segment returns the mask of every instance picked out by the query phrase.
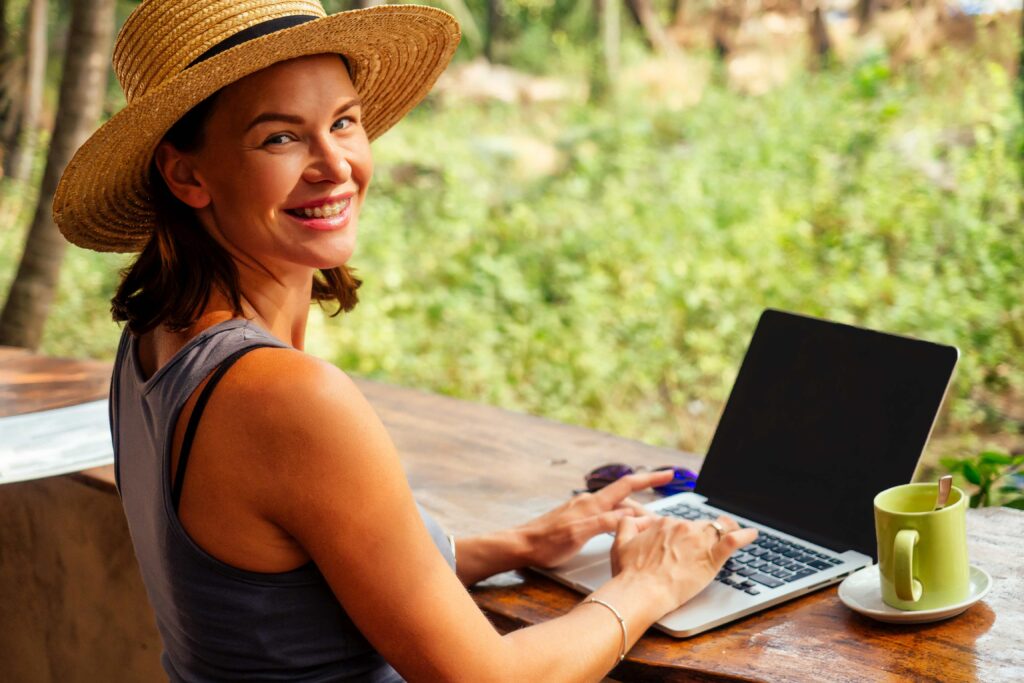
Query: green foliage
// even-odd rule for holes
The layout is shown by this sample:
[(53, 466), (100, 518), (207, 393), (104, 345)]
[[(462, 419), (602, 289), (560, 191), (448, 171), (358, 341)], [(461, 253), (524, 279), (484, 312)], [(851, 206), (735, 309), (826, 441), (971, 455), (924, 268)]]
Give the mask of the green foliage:
[[(125, 255), (97, 253), (69, 246), (61, 272), (58, 293), (44, 331), (41, 352), (55, 356), (104, 358), (111, 359), (116, 346), (119, 330), (110, 320), (110, 300), (118, 281), (118, 271), (128, 262)], [(28, 196), (24, 185), (4, 180), (0, 185), (0, 230), (0, 290), (5, 296), (14, 277), (21, 254), (25, 231), (12, 229), (12, 225), (28, 226), (35, 208), (34, 197)], [(45, 149), (38, 150), (37, 174), (42, 168)]]
[(857, 65), (853, 71), (853, 83), (860, 96), (873, 98), (881, 94), (885, 85), (892, 76), (892, 71), (885, 54), (874, 54)]
[[(1024, 376), (1017, 359), (1024, 344), (1024, 313), (1015, 150), (1007, 144), (1020, 122), (1003, 72), (993, 65), (969, 81), (886, 76), (867, 97), (858, 71), (800, 77), (787, 87), (756, 100), (713, 89), (696, 108), (679, 113), (627, 96), (605, 108), (452, 108), (414, 117), (376, 144), (379, 174), (362, 222), (361, 248), (354, 261), (367, 283), (356, 313), (324, 333), (326, 352), (355, 372), (669, 444), (680, 444), (680, 424), (699, 403), (721, 404), (761, 308), (775, 306), (954, 344), (964, 351), (948, 425), (956, 429), (1005, 427), (983, 407), (989, 395), (1021, 395)], [(530, 177), (516, 165), (514, 148), (523, 138), (544, 141), (562, 156), (558, 170)], [(412, 178), (394, 171), (412, 164), (418, 169)]]
[[(942, 431), (1010, 435), (1021, 427), (998, 407), (1024, 397), (1024, 281), (1021, 272), (1019, 148), (1021, 119), (1005, 69), (983, 61), (950, 54), (928, 68), (894, 72), (882, 61), (799, 76), (762, 98), (744, 97), (715, 84), (695, 107), (679, 111), (628, 90), (601, 109), (581, 103), (507, 106), (429, 102), (374, 144), (378, 170), (360, 224), (360, 245), (352, 263), (365, 281), (358, 309), (341, 319), (312, 315), (307, 348), (353, 373), (524, 411), (663, 444), (701, 450), (704, 437), (687, 432), (695, 415), (712, 421), (729, 388), (759, 313), (769, 305), (958, 345), (963, 354)], [(44, 353), (111, 357), (118, 333), (106, 310), (124, 258), (70, 250), (44, 342)], [(0, 229), (0, 292), (12, 276), (23, 233)]]
[(1021, 471), (1024, 466), (1024, 454), (1013, 456), (993, 451), (985, 451), (973, 457), (963, 458), (943, 458), (940, 463), (958, 480), (958, 485), (963, 486), (965, 482), (976, 491), (970, 497), (970, 507), (979, 507), (1001, 505), (1024, 510), (1024, 472)]

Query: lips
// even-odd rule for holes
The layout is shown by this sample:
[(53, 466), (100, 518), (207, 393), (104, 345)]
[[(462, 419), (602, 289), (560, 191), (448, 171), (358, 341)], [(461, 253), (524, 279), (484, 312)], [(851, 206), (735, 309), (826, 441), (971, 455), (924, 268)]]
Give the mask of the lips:
[(287, 209), (283, 212), (305, 228), (317, 231), (335, 231), (344, 230), (350, 223), (355, 208), (350, 196), (333, 204), (322, 204), (316, 207), (306, 207), (302, 209)]
[(350, 206), (352, 194), (330, 197), (319, 200), (315, 200), (299, 206), (285, 209), (286, 213), (299, 218), (328, 218), (339, 215)]

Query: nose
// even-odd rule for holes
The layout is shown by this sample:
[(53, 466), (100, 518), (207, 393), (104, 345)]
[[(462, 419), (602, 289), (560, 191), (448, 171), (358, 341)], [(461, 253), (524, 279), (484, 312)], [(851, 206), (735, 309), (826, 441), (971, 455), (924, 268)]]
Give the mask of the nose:
[(330, 136), (326, 136), (317, 139), (311, 143), (309, 161), (303, 173), (303, 178), (309, 183), (329, 182), (340, 185), (347, 181), (352, 175), (352, 166), (349, 159), (349, 151), (342, 142)]

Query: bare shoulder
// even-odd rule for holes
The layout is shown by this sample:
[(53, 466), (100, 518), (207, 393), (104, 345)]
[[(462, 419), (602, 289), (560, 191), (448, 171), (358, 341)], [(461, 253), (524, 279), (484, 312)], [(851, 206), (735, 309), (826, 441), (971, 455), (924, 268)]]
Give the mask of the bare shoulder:
[(325, 433), (333, 423), (350, 421), (346, 418), (364, 419), (373, 412), (358, 388), (348, 375), (331, 363), (294, 349), (278, 348), (261, 348), (248, 353), (237, 362), (237, 367), (223, 379), (222, 406), (238, 416), (246, 432), (256, 438), (276, 440), (289, 433), (292, 438), (308, 430)]
[[(329, 363), (292, 349), (265, 348), (253, 351), (238, 361), (239, 367), (218, 410), (232, 425), (221, 433), (219, 446), (231, 453), (230, 460), (245, 468), (245, 484), (257, 513), (289, 533), (320, 565), (326, 555), (338, 556), (341, 551), (326, 548), (336, 542), (342, 518), (350, 529), (359, 527), (354, 518), (373, 510), (377, 523), (382, 519), (380, 510), (405, 499), (407, 515), (416, 516), (412, 498), (395, 448), (381, 421), (353, 381), (344, 372)], [(353, 482), (373, 481), (375, 486), (353, 486)]]
[(349, 377), (333, 364), (299, 350), (290, 348), (264, 347), (249, 352), (237, 362), (238, 374), (244, 376), (236, 392), (242, 398), (249, 400), (272, 399), (285, 402), (299, 399), (302, 392), (334, 392), (347, 390), (358, 391)]

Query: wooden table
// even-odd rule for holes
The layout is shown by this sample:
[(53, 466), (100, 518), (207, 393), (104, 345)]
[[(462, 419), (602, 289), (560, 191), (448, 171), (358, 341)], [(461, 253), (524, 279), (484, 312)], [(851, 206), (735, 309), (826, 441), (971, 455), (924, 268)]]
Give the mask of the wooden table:
[[(678, 640), (650, 631), (611, 675), (621, 681), (763, 680), (768, 681), (1024, 681), (1024, 513), (1006, 509), (971, 510), (967, 518), (971, 560), (991, 573), (995, 583), (987, 598), (956, 619), (929, 625), (897, 626), (877, 623), (849, 611), (839, 601), (835, 586), (690, 639)], [(106, 467), (63, 477), (0, 487), (0, 573), (5, 579), (0, 592), (0, 634), (0, 680), (143, 680), (160, 648), (134, 565), (123, 519), (118, 519), (112, 468)], [(402, 454), (412, 486), (422, 504), (457, 534), (484, 531), (520, 522), (563, 501), (588, 469), (613, 460), (642, 465), (680, 464), (697, 468), (700, 457), (588, 430), (412, 390), (361, 380), (357, 382), (380, 414)], [(51, 359), (0, 348), (0, 416), (103, 398), (110, 370), (108, 364)], [(547, 620), (571, 609), (580, 596), (532, 572), (511, 572), (472, 589), (473, 597), (502, 631)], [(71, 600), (80, 612), (99, 609), (105, 621), (98, 630), (69, 624), (81, 616), (47, 603), (44, 644), (31, 630), (7, 579), (20, 571), (41, 590), (47, 580), (63, 584), (49, 589), (74, 596), (66, 584), (85, 572), (98, 595), (86, 602)], [(32, 571), (18, 570), (11, 543), (27, 543), (26, 524), (35, 530), (34, 549), (42, 532), (64, 536), (47, 545), (43, 558), (34, 550)], [(46, 671), (11, 668), (10, 660), (29, 648), (48, 661)], [(69, 498), (77, 508), (45, 530), (43, 507), (51, 514)], [(39, 565), (48, 562), (64, 565), (64, 573), (51, 576)], [(96, 664), (82, 672), (83, 649), (93, 654)], [(18, 623), (22, 638), (11, 641), (9, 620)], [(79, 642), (79, 648), (56, 647), (65, 637)], [(89, 551), (107, 559), (100, 562), (80, 560)], [(122, 650), (100, 654), (96, 648), (112, 648), (112, 641)], [(84, 570), (66, 569), (77, 557)], [(78, 548), (76, 557), (63, 557), (68, 548)], [(120, 628), (123, 638), (111, 637), (111, 630)], [(128, 618), (129, 604), (140, 616)], [(72, 660), (63, 666), (61, 654)]]

